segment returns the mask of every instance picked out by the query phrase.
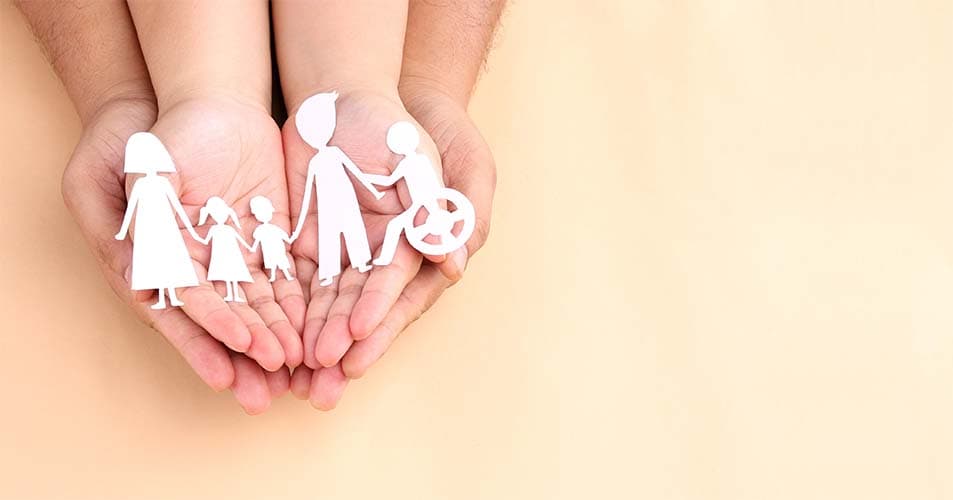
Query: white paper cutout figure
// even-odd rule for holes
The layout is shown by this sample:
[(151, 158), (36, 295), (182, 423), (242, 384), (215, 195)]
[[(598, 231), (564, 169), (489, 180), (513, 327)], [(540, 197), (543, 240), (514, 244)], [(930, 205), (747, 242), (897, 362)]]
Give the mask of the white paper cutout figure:
[(271, 271), (269, 282), (274, 282), (276, 278), (276, 272), (279, 268), (289, 282), (294, 279), (290, 274), (290, 265), (285, 244), (293, 243), (289, 235), (280, 227), (270, 223), (274, 213), (274, 208), (270, 200), (263, 196), (255, 196), (250, 201), (250, 208), (252, 213), (261, 224), (253, 232), (252, 252), (256, 251), (260, 243), (265, 268)]
[(221, 197), (211, 197), (200, 211), (199, 225), (204, 225), (209, 215), (216, 223), (210, 229), (205, 239), (199, 240), (204, 244), (211, 244), (211, 253), (207, 277), (208, 281), (225, 281), (226, 291), (225, 301), (247, 302), (239, 292), (239, 282), (252, 282), (239, 242), (250, 252), (254, 251), (237, 230), (227, 223), (230, 217), (236, 227), (240, 229), (240, 224), (237, 215)]
[(317, 152), (310, 162), (299, 218), (290, 240), (295, 241), (300, 234), (310, 205), (312, 190), (316, 191), (318, 223), (318, 276), (321, 286), (328, 286), (333, 282), (333, 278), (341, 273), (341, 241), (342, 235), (351, 266), (364, 273), (370, 269), (371, 254), (364, 223), (354, 188), (348, 176), (348, 172), (379, 200), (383, 195), (368, 181), (366, 176), (343, 151), (336, 147), (328, 145), (336, 126), (336, 114), (335, 101), (339, 95), (333, 92), (313, 95), (304, 101), (295, 116), (295, 122), (299, 135)]
[(124, 170), (126, 174), (146, 174), (135, 181), (130, 194), (120, 230), (115, 236), (118, 241), (126, 238), (134, 213), (135, 223), (131, 277), (131, 290), (158, 290), (158, 300), (151, 309), (164, 309), (166, 305), (164, 289), (168, 294), (171, 306), (183, 306), (183, 302), (176, 296), (175, 288), (198, 286), (197, 277), (177, 221), (176, 215), (195, 240), (199, 239), (168, 178), (157, 173), (172, 173), (176, 171), (171, 156), (158, 138), (149, 132), (141, 132), (131, 135), (126, 144)]
[[(380, 255), (374, 261), (374, 265), (382, 266), (392, 263), (401, 232), (405, 232), (408, 242), (420, 252), (429, 255), (442, 255), (453, 251), (463, 246), (471, 235), (475, 226), (475, 214), (473, 206), (463, 194), (455, 190), (444, 187), (441, 179), (427, 156), (416, 151), (420, 141), (420, 136), (415, 126), (408, 122), (397, 122), (388, 129), (386, 141), (391, 151), (404, 157), (390, 175), (366, 175), (374, 185), (391, 186), (402, 178), (407, 186), (411, 199), (411, 206), (388, 223)], [(422, 207), (427, 211), (427, 217), (423, 225), (415, 226), (415, 218)], [(451, 211), (440, 206), (440, 200), (450, 201), (456, 209)], [(429, 234), (440, 237), (440, 243), (432, 243), (424, 240)], [(464, 221), (459, 234), (453, 234), (453, 228), (458, 221)]]

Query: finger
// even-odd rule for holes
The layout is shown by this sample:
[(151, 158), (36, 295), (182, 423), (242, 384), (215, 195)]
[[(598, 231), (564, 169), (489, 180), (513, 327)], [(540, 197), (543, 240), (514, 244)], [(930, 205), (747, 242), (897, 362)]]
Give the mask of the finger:
[(316, 276), (316, 265), (310, 259), (304, 258), (295, 258), (295, 275), (296, 279), (299, 283), (304, 300), (306, 304), (310, 304), (310, 299), (311, 283), (314, 276)]
[(341, 364), (344, 373), (350, 378), (360, 378), (372, 364), (378, 360), (402, 331), (425, 312), (437, 299), (450, 283), (435, 267), (427, 265), (422, 267), (417, 277), (409, 283), (385, 318), (369, 337), (354, 343), (343, 357)]
[(275, 336), (284, 354), (284, 362), (291, 368), (301, 363), (302, 355), (301, 339), (282, 309), (275, 300), (274, 291), (266, 276), (260, 270), (252, 273), (254, 282), (244, 284), (243, 289), (245, 290), (249, 306), (255, 311), (267, 327)]
[(435, 266), (440, 272), (451, 284), (455, 283), (461, 279), (465, 270), (468, 258), (467, 246), (463, 246), (447, 255), (445, 260), (435, 263)]
[(326, 287), (319, 286), (319, 281), (316, 277), (311, 280), (310, 297), (302, 340), (304, 349), (304, 364), (310, 368), (317, 369), (320, 365), (315, 354), (317, 342), (320, 334), (326, 323), (329, 312), (337, 294), (338, 282)]
[(289, 321), (293, 329), (300, 335), (303, 330), (307, 308), (307, 304), (302, 287), (306, 285), (309, 286), (311, 282), (303, 283), (298, 278), (298, 267), (293, 265), (291, 270), (292, 276), (296, 278), (292, 280), (288, 280), (281, 276), (277, 277), (275, 282), (271, 283), (275, 300), (282, 310)]
[(330, 367), (338, 363), (353, 341), (349, 326), (351, 313), (367, 280), (367, 273), (361, 273), (351, 268), (347, 268), (341, 276), (337, 296), (332, 304), (326, 321), (318, 337), (315, 349), (315, 356), (321, 366)]
[(282, 366), (280, 369), (274, 372), (265, 372), (264, 374), (270, 393), (272, 400), (280, 397), (289, 390), (291, 375), (288, 367)]
[(324, 411), (328, 411), (335, 408), (338, 403), (349, 380), (344, 374), (339, 364), (329, 368), (323, 367), (317, 370), (313, 373), (309, 396), (309, 400), (314, 408)]
[(233, 302), (229, 305), (231, 310), (242, 319), (249, 331), (252, 339), (251, 343), (246, 353), (248, 357), (257, 361), (260, 366), (269, 371), (276, 371), (285, 363), (285, 356), (281, 345), (274, 333), (265, 325), (261, 317), (250, 307), (246, 304)]
[(393, 260), (389, 265), (375, 268), (371, 271), (350, 316), (349, 325), (353, 340), (360, 340), (366, 338), (377, 327), (394, 304), (407, 284), (416, 276), (421, 266), (422, 260), (419, 253), (414, 250), (403, 238), (399, 244)]
[(186, 288), (179, 294), (184, 304), (181, 309), (200, 326), (206, 330), (213, 337), (217, 339), (236, 352), (244, 352), (248, 350), (252, 342), (251, 333), (243, 321), (224, 301), (221, 297), (208, 282), (204, 282), (198, 286)]
[(271, 399), (269, 387), (262, 368), (252, 360), (241, 354), (232, 354), (231, 358), (235, 369), (235, 380), (232, 386), (232, 391), (242, 408), (250, 415), (261, 414), (270, 407)]
[(234, 381), (235, 372), (227, 350), (220, 342), (209, 336), (207, 332), (195, 323), (180, 310), (171, 308), (159, 311), (155, 311), (145, 307), (138, 307), (138, 312), (173, 345), (201, 379), (214, 390), (221, 391), (230, 387)]
[(469, 256), (474, 255), (485, 243), (489, 235), (492, 207), (497, 178), (495, 161), (489, 147), (471, 120), (464, 114), (458, 125), (461, 131), (458, 136), (465, 139), (456, 141), (450, 140), (438, 144), (441, 156), (448, 187), (456, 190), (463, 194), (473, 205), (475, 213), (475, 225), (473, 234), (468, 240), (466, 246)]
[(313, 374), (313, 370), (304, 365), (300, 365), (294, 369), (290, 383), (290, 390), (294, 396), (300, 400), (304, 400), (309, 398), (310, 387)]

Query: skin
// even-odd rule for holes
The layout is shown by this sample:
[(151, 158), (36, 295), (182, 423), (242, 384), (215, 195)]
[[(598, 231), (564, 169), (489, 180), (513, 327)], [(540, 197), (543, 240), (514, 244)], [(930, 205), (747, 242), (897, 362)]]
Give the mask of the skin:
[[(320, 8), (306, 2), (274, 2), (276, 39), (287, 108), (293, 112), (305, 97), (321, 91), (338, 89), (338, 129), (331, 143), (348, 152), (365, 172), (387, 175), (396, 163), (382, 142), (387, 127), (399, 119), (416, 123), (422, 133), (420, 151), (431, 158), (447, 185), (462, 192), (475, 203), (478, 227), (465, 248), (448, 256), (423, 259), (403, 241), (393, 264), (366, 274), (344, 272), (333, 287), (316, 288), (313, 238), (305, 233), (292, 250), (304, 291), (270, 289), (257, 261), (249, 260), (257, 290), (245, 289), (253, 309), (220, 308), (220, 294), (203, 283), (186, 302), (200, 302), (190, 311), (152, 312), (128, 290), (129, 242), (115, 242), (106, 222), (120, 219), (124, 201), (121, 168), (122, 147), (131, 133), (148, 128), (159, 116), (153, 130), (167, 145), (180, 168), (179, 195), (193, 218), (208, 196), (224, 193), (250, 231), (254, 224), (248, 213), (247, 198), (266, 193), (276, 203), (278, 224), (287, 229), (288, 197), (275, 167), (286, 162), (292, 207), (297, 205), (312, 150), (302, 143), (290, 119), (276, 141), (276, 129), (266, 111), (270, 98), (270, 79), (261, 39), (248, 33), (268, 33), (260, 3), (250, 2), (237, 10), (206, 4), (131, 3), (140, 31), (138, 40), (123, 1), (61, 7), (28, 3), (20, 5), (48, 52), (87, 129), (64, 176), (64, 197), (98, 256), (111, 286), (148, 322), (165, 335), (209, 385), (219, 390), (229, 386), (247, 412), (259, 413), (287, 389), (321, 409), (334, 408), (350, 378), (361, 377), (405, 328), (431, 306), (445, 288), (461, 277), (467, 261), (486, 240), (495, 179), (493, 158), (465, 109), (504, 4), (500, 0), (438, 6), (426, 1), (411, 1), (409, 14), (399, 2), (322, 2)], [(285, 368), (267, 373), (258, 364), (274, 364), (275, 352), (266, 329), (278, 340), (275, 302), (289, 324), (304, 328), (303, 365), (290, 374)], [(375, 257), (388, 219), (408, 205), (407, 193), (398, 187), (381, 200), (361, 200)], [(258, 362), (224, 347), (218, 338), (228, 339), (238, 351), (258, 344)], [(155, 85), (154, 93), (139, 45), (141, 39)], [(288, 365), (295, 366), (293, 347), (282, 345)], [(199, 254), (207, 260), (207, 249), (189, 248)], [(267, 192), (246, 194), (249, 185)], [(204, 325), (192, 320), (203, 311)], [(268, 171), (267, 179), (248, 177)], [(324, 16), (308, 16), (317, 7)], [(372, 34), (354, 38), (352, 31)], [(410, 32), (405, 38), (403, 18)]]
[[(156, 123), (158, 112), (157, 102), (126, 3), (117, 0), (83, 3), (22, 2), (18, 5), (44, 47), (73, 102), (84, 126), (83, 134), (64, 172), (62, 189), (66, 203), (97, 256), (104, 274), (114, 291), (148, 324), (160, 332), (182, 355), (204, 382), (216, 390), (231, 389), (242, 406), (248, 413), (259, 413), (268, 407), (271, 398), (287, 389), (290, 379), (288, 369), (275, 363), (275, 359), (285, 360), (284, 354), (258, 339), (267, 336), (245, 310), (237, 312), (222, 306), (220, 295), (207, 284), (180, 292), (180, 296), (191, 308), (154, 311), (147, 307), (152, 298), (131, 292), (128, 284), (132, 249), (129, 241), (110, 240), (124, 209), (127, 180), (122, 171), (124, 144), (132, 133), (148, 129)], [(233, 348), (258, 357), (276, 371), (267, 372), (245, 354), (230, 352), (223, 340)], [(188, 152), (177, 145), (173, 153), (179, 162), (191, 164)], [(274, 145), (280, 160), (280, 146)]]
[[(322, 18), (329, 21), (310, 19), (306, 11), (316, 7), (305, 2), (275, 2), (275, 26), (283, 90), (291, 116), (302, 100), (318, 91), (338, 90), (338, 128), (331, 142), (352, 156), (367, 174), (389, 174), (397, 162), (382, 141), (387, 127), (399, 120), (411, 121), (422, 130), (420, 152), (428, 155), (448, 186), (464, 193), (474, 204), (477, 215), (476, 230), (466, 247), (445, 258), (423, 259), (402, 240), (393, 264), (364, 275), (346, 271), (334, 288), (310, 286), (310, 300), (304, 335), (304, 365), (295, 370), (291, 383), (292, 392), (321, 410), (335, 407), (349, 379), (361, 377), (408, 325), (426, 311), (445, 289), (460, 278), (468, 260), (487, 240), (496, 168), (489, 149), (465, 111), (504, 4), (498, 0), (467, 5), (464, 1), (441, 6), (424, 1), (411, 1), (404, 46), (398, 49), (395, 42), (403, 34), (393, 19), (404, 13), (395, 5), (367, 5), (367, 11), (353, 10), (350, 17), (336, 11)], [(379, 202), (360, 196), (372, 248), (379, 248), (387, 221), (410, 203), (406, 192), (399, 187)], [(293, 129), (293, 117), (283, 130), (292, 207), (296, 206), (295, 195), (301, 192), (310, 152)], [(299, 269), (313, 269), (313, 238), (306, 235), (297, 242), (293, 252)], [(363, 46), (356, 47), (349, 32), (360, 32)], [(396, 63), (398, 51), (403, 59)]]

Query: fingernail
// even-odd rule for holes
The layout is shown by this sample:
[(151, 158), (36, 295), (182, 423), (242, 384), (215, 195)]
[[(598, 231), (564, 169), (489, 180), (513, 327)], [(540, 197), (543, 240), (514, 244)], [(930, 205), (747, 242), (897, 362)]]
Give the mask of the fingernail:
[(458, 276), (462, 276), (463, 273), (467, 266), (468, 254), (466, 247), (462, 247), (462, 248), (456, 251), (452, 256), (453, 262), (457, 270)]

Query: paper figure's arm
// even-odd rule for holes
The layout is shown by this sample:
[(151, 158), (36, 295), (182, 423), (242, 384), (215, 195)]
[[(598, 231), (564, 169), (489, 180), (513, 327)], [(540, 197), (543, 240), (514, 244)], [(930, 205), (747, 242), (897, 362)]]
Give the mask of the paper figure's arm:
[(253, 253), (256, 252), (259, 246), (260, 240), (259, 238), (255, 237), (254, 237), (252, 245), (249, 250)]
[(115, 240), (122, 240), (126, 238), (133, 214), (137, 207), (139, 199), (139, 191), (134, 185), (127, 203), (127, 207), (121, 224), (121, 227), (115, 236)]
[(315, 176), (313, 169), (309, 166), (305, 188), (305, 191), (303, 195), (301, 207), (296, 227), (290, 238), (291, 241), (296, 240), (300, 234), (307, 216), (307, 214), (310, 204), (312, 192), (314, 188)]
[(167, 198), (172, 205), (176, 213), (181, 220), (192, 237), (197, 241), (203, 241), (201, 239), (195, 230), (189, 218), (179, 200), (170, 183), (167, 180), (164, 184)]
[[(249, 245), (240, 233), (236, 231), (235, 234), (236, 239), (250, 252), (253, 253), (255, 252), (255, 247)], [(256, 241), (256, 247), (257, 245), (257, 239)]]
[(374, 186), (369, 180), (369, 174), (366, 174), (358, 168), (348, 156), (342, 152), (340, 154), (340, 158), (344, 165), (357, 180), (369, 191), (374, 195), (376, 199), (380, 199), (385, 195), (378, 190)]

